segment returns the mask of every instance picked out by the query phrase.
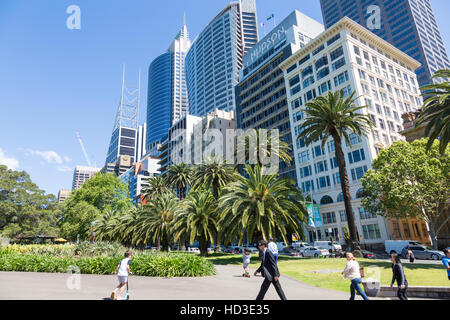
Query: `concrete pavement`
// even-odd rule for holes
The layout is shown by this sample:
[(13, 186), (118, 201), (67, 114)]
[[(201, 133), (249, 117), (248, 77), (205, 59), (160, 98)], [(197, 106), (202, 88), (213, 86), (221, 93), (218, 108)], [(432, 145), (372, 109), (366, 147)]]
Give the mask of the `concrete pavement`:
[[(131, 276), (129, 281), (131, 300), (255, 300), (263, 280), (260, 276), (248, 278), (242, 278), (242, 268), (237, 266), (216, 266), (217, 276), (197, 278), (173, 278), (169, 279)], [(96, 300), (107, 299), (113, 289), (117, 284), (117, 277), (113, 275), (100, 276), (96, 275), (80, 275), (80, 288), (76, 289), (77, 281), (69, 281), (69, 288), (67, 284), (70, 274), (29, 273), (15, 272), (0, 272), (0, 300), (15, 300), (19, 299), (28, 300), (38, 299), (47, 300)], [(349, 299), (349, 294), (341, 292), (314, 287), (303, 283), (297, 280), (281, 275), (280, 282), (288, 300), (345, 300)], [(279, 300), (275, 290), (272, 285), (266, 295), (266, 300)]]

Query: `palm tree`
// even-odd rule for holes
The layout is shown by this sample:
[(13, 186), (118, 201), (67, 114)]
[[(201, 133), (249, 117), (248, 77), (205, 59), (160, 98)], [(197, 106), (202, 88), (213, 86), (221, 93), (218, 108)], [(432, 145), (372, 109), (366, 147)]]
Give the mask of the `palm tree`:
[[(427, 150), (430, 150), (434, 141), (440, 137), (440, 149), (441, 154), (444, 154), (450, 139), (450, 83), (447, 79), (447, 81), (440, 83), (428, 85), (421, 88), (424, 96), (428, 96), (424, 103), (421, 114), (416, 123), (416, 127), (426, 125), (425, 135), (430, 138), (427, 145)], [(438, 71), (433, 75), (433, 79), (440, 78), (445, 78), (450, 79), (450, 69), (443, 69)]]
[(239, 176), (236, 181), (226, 186), (220, 199), (220, 207), (222, 211), (220, 223), (226, 226), (226, 241), (231, 242), (238, 238), (241, 245), (247, 233), (249, 242), (253, 242), (255, 235), (259, 241), (280, 235), (288, 243), (287, 235), (289, 231), (303, 236), (301, 224), (306, 222), (307, 211), (304, 204), (301, 192), (297, 189), (293, 180), (286, 178), (281, 178), (276, 174), (267, 174), (267, 168), (262, 168), (258, 165), (252, 166), (246, 164), (245, 169), (246, 176)]
[(331, 137), (334, 142), (336, 156), (338, 165), (342, 191), (344, 198), (345, 207), (352, 246), (352, 250), (361, 250), (359, 244), (351, 201), (347, 171), (344, 153), (342, 148), (343, 138), (350, 145), (349, 133), (353, 133), (359, 136), (363, 135), (367, 136), (368, 133), (374, 125), (369, 116), (360, 112), (368, 106), (357, 107), (356, 103), (355, 92), (346, 98), (343, 91), (329, 92), (327, 96), (320, 96), (307, 103), (305, 107), (302, 111), (305, 112), (305, 119), (302, 125), (304, 129), (297, 138), (300, 139), (305, 138), (305, 144), (309, 145), (322, 138), (322, 149)]
[(157, 249), (161, 245), (163, 251), (167, 251), (171, 240), (174, 217), (180, 201), (172, 193), (164, 193), (154, 200), (151, 205), (145, 207), (145, 212), (141, 213), (135, 224), (135, 228), (131, 229), (134, 233), (133, 238), (137, 245), (142, 243), (145, 244), (151, 241), (152, 242), (157, 244)]
[(101, 240), (105, 241), (112, 240), (111, 229), (113, 225), (111, 222), (118, 216), (118, 212), (115, 210), (110, 209), (106, 211), (105, 211), (98, 219), (93, 222), (94, 228), (95, 233), (97, 240)]
[(186, 196), (188, 186), (191, 184), (192, 176), (192, 170), (189, 166), (183, 163), (176, 165), (172, 165), (169, 169), (167, 173), (166, 179), (168, 185), (173, 188), (177, 190), (180, 196), (180, 199), (183, 200)]
[(186, 199), (182, 201), (182, 204), (178, 212), (175, 224), (175, 233), (174, 240), (177, 241), (180, 236), (188, 233), (191, 245), (196, 240), (198, 240), (200, 245), (200, 252), (201, 256), (207, 256), (207, 249), (209, 244), (214, 243), (214, 236), (217, 231), (217, 223), (218, 219), (217, 210), (217, 201), (209, 192), (205, 192), (205, 190), (192, 190)]
[(156, 176), (148, 179), (148, 185), (143, 191), (144, 199), (147, 200), (151, 200), (160, 196), (161, 194), (170, 192), (168, 186), (167, 188), (167, 183), (163, 177), (161, 176)]
[[(257, 164), (262, 167), (267, 162), (267, 158), (276, 157), (289, 165), (292, 160), (290, 153), (291, 149), (287, 143), (281, 139), (283, 137), (272, 136), (272, 132), (270, 130), (266, 130), (259, 128), (261, 129), (250, 129), (245, 131), (245, 135), (238, 139), (238, 142), (236, 150), (236, 164), (241, 165), (252, 159), (255, 159)], [(254, 147), (252, 144), (254, 142)]]
[[(193, 187), (197, 188), (201, 187), (211, 189), (216, 202), (219, 198), (220, 192), (225, 185), (233, 181), (234, 176), (234, 172), (232, 167), (224, 163), (217, 159), (213, 158), (208, 158), (206, 162), (198, 167), (195, 173), (194, 178), (195, 183)], [(221, 249), (222, 233), (222, 228), (219, 226), (217, 226), (216, 242), (215, 251), (220, 253)]]

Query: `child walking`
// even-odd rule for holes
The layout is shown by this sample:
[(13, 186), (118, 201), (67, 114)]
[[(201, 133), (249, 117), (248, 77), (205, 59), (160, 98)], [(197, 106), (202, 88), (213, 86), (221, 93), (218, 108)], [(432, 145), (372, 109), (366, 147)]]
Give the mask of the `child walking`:
[(243, 264), (244, 272), (243, 277), (245, 277), (250, 278), (249, 267), (248, 267), (250, 263), (251, 256), (248, 249), (247, 248), (244, 250), (243, 259)]
[(132, 255), (130, 251), (126, 251), (124, 255), (124, 257), (118, 265), (116, 269), (117, 277), (118, 275), (119, 284), (116, 288), (111, 294), (111, 299), (113, 300), (118, 299), (122, 296), (128, 280), (128, 276), (131, 272), (130, 273), (131, 255)]

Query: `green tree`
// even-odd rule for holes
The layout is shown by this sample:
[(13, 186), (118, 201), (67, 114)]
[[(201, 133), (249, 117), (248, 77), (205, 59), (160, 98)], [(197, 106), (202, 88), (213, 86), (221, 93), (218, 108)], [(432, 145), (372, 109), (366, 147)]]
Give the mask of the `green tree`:
[(150, 201), (155, 198), (159, 197), (161, 194), (168, 193), (169, 189), (167, 185), (167, 181), (161, 176), (156, 176), (148, 179), (148, 185), (143, 191), (144, 196), (145, 200)]
[(225, 226), (226, 241), (231, 242), (238, 238), (241, 245), (247, 233), (249, 241), (267, 239), (271, 237), (281, 236), (286, 243), (288, 243), (288, 232), (295, 233), (303, 237), (301, 223), (307, 223), (307, 212), (301, 192), (297, 189), (293, 180), (285, 178), (280, 178), (275, 174), (266, 174), (266, 169), (257, 165), (253, 167), (246, 164), (245, 171), (245, 176), (239, 176), (236, 181), (226, 186), (220, 199), (221, 218), (219, 223)]
[(85, 201), (75, 203), (75, 206), (64, 210), (64, 214), (63, 219), (61, 226), (61, 235), (67, 239), (73, 241), (78, 240), (89, 240), (92, 235), (93, 222), (98, 219), (101, 215), (101, 211), (91, 204)]
[(365, 196), (362, 202), (364, 207), (372, 213), (397, 218), (415, 217), (425, 220), (429, 227), (433, 248), (437, 250), (437, 237), (441, 229), (450, 219), (448, 213), (450, 209), (450, 176), (449, 172), (450, 164), (450, 148), (446, 149), (444, 155), (440, 154), (439, 145), (437, 141), (432, 145), (428, 154), (426, 150), (428, 139), (422, 139), (409, 143), (402, 141), (395, 142), (391, 147), (382, 151), (373, 162), (373, 170), (368, 171), (362, 180)]
[(218, 218), (217, 209), (217, 201), (209, 192), (205, 192), (205, 190), (196, 190), (190, 192), (186, 199), (182, 201), (181, 205), (178, 212), (174, 226), (175, 234), (175, 242), (182, 235), (187, 233), (189, 235), (190, 243), (193, 244), (194, 240), (199, 241), (201, 256), (207, 256), (208, 252), (207, 251), (209, 244), (214, 243), (214, 235), (217, 231)]
[(170, 193), (166, 193), (154, 200), (151, 205), (145, 207), (139, 216), (136, 221), (135, 227), (130, 227), (128, 230), (133, 232), (133, 239), (136, 244), (146, 244), (150, 241), (157, 244), (158, 250), (160, 244), (163, 251), (167, 251), (169, 247), (172, 238), (174, 218), (179, 206), (179, 199)]
[(304, 109), (301, 111), (305, 113), (305, 119), (302, 124), (304, 130), (299, 134), (298, 139), (304, 139), (307, 146), (322, 138), (322, 150), (331, 137), (334, 142), (336, 156), (339, 169), (342, 190), (349, 229), (352, 245), (352, 250), (360, 250), (359, 240), (357, 234), (351, 199), (349, 183), (344, 153), (342, 148), (343, 138), (350, 145), (350, 141), (349, 134), (353, 133), (359, 136), (367, 135), (373, 126), (373, 124), (369, 116), (361, 112), (367, 107), (363, 106), (358, 107), (356, 104), (357, 100), (354, 93), (347, 97), (344, 96), (343, 90), (335, 92), (329, 92), (327, 97), (321, 96), (307, 103)]
[(288, 144), (279, 136), (272, 136), (272, 131), (259, 128), (261, 129), (253, 129), (255, 128), (246, 130), (244, 135), (238, 139), (238, 142), (236, 150), (236, 163), (239, 165), (246, 163), (252, 159), (256, 160), (256, 164), (261, 167), (266, 164), (269, 158), (276, 157), (287, 164), (289, 164), (292, 160), (290, 153), (292, 151)]
[(181, 200), (186, 197), (187, 189), (192, 181), (192, 177), (193, 173), (192, 168), (184, 163), (180, 163), (182, 164), (172, 165), (168, 171), (166, 177), (167, 184), (171, 187), (177, 190)]
[(25, 171), (20, 172), (8, 169), (5, 165), (0, 165), (0, 233), (7, 237), (12, 238), (20, 235), (25, 236), (43, 235), (56, 236), (60, 233), (57, 224), (61, 214), (54, 195), (48, 195), (36, 185)]
[(445, 82), (428, 85), (421, 88), (424, 96), (428, 97), (425, 101), (423, 107), (422, 112), (417, 121), (416, 126), (426, 125), (425, 135), (430, 138), (427, 146), (427, 150), (430, 150), (433, 143), (436, 139), (440, 138), (440, 152), (444, 154), (450, 139), (450, 83), (448, 80), (450, 78), (450, 69), (443, 69), (438, 71), (434, 74), (433, 79), (443, 78), (448, 79)]
[[(197, 188), (201, 187), (211, 189), (214, 197), (218, 202), (220, 193), (223, 187), (232, 181), (233, 181), (235, 174), (232, 167), (223, 162), (218, 159), (212, 158), (208, 158), (206, 162), (198, 167), (195, 173), (194, 178), (195, 183), (193, 187)], [(215, 250), (217, 252), (221, 252), (222, 230), (221, 226), (217, 225), (216, 243)]]
[(133, 206), (128, 194), (128, 186), (113, 174), (102, 174), (98, 173), (93, 177), (83, 184), (81, 188), (72, 192), (68, 199), (64, 202), (63, 211), (62, 228), (64, 236), (71, 240), (76, 240), (79, 233), (81, 240), (90, 239), (92, 231), (92, 223), (100, 218), (102, 213), (111, 210), (119, 212), (124, 212)]

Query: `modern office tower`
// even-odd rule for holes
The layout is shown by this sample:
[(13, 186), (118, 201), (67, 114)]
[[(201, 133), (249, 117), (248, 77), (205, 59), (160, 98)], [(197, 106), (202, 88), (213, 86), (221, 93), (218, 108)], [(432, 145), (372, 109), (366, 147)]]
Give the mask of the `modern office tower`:
[(234, 162), (236, 138), (236, 127), (235, 111), (216, 110), (201, 118), (203, 119), (194, 125), (193, 139), (191, 139), (192, 147), (192, 160), (195, 165), (205, 163), (208, 159), (213, 158), (218, 161), (229, 162), (231, 165), (233, 160)]
[(186, 67), (190, 114), (201, 117), (217, 109), (229, 111), (235, 109), (235, 98), (234, 87), (238, 82), (238, 72), (243, 67), (242, 58), (258, 41), (257, 17), (255, 0), (243, 0), (228, 4), (204, 29), (194, 41), (186, 57)]
[(72, 191), (73, 190), (61, 189), (58, 193), (58, 203), (60, 204), (64, 203), (64, 202), (69, 196)]
[(130, 156), (133, 164), (136, 160), (136, 149), (138, 129), (138, 121), (140, 98), (140, 71), (139, 74), (139, 78), (138, 85), (134, 87), (125, 85), (125, 66), (123, 69), (121, 97), (108, 150), (105, 165), (114, 164), (118, 161), (120, 156)]
[(176, 122), (188, 112), (188, 98), (185, 74), (185, 57), (191, 45), (187, 28), (185, 21), (183, 27), (165, 53), (153, 60), (149, 68), (148, 94), (147, 111), (147, 121), (148, 129), (146, 141), (150, 149), (166, 134), (172, 124)]
[(98, 168), (81, 166), (76, 166), (74, 173), (73, 179), (72, 190), (76, 190), (81, 188), (81, 187), (85, 182), (91, 178), (98, 172), (102, 169)]
[(192, 164), (192, 144), (194, 129), (196, 124), (202, 121), (202, 118), (194, 116), (187, 114), (170, 128), (168, 134), (168, 166), (170, 169), (170, 166), (183, 163), (188, 164)]
[(350, 144), (342, 143), (347, 166), (353, 208), (358, 232), (361, 238), (361, 243), (371, 249), (382, 246), (385, 240), (392, 237), (387, 231), (385, 218), (366, 212), (361, 204), (363, 192), (360, 180), (371, 166), (373, 160), (381, 150), (397, 140), (404, 139), (400, 133), (403, 129), (401, 114), (418, 108), (422, 105), (415, 70), (420, 67), (420, 63), (352, 20), (345, 17), (304, 46), (280, 65), (284, 72), (294, 147), (298, 185), (305, 195), (310, 195), (320, 212), (323, 225), (315, 229), (308, 226), (308, 235), (311, 242), (315, 239), (327, 240), (331, 237), (342, 241), (346, 217), (334, 145), (334, 141), (328, 139), (323, 150), (321, 139), (308, 146), (303, 139), (296, 139), (303, 129), (305, 114), (302, 110), (307, 102), (330, 91), (343, 90), (345, 97), (356, 91), (357, 104), (369, 106), (361, 112), (369, 114), (376, 126), (368, 137), (350, 134)]
[(419, 84), (421, 86), (431, 83), (431, 77), (437, 70), (450, 67), (449, 59), (433, 11), (430, 0), (399, 0), (395, 1), (387, 0), (356, 1), (340, 0), (321, 0), (321, 5), (325, 26), (329, 28), (343, 17), (347, 16), (370, 30), (402, 51), (419, 61), (423, 65), (416, 72)]
[[(323, 25), (307, 16), (295, 10), (245, 55), (243, 59), (244, 67), (240, 72), (240, 81), (236, 88), (236, 103), (238, 128), (245, 129), (260, 128), (269, 130), (277, 129), (283, 140), (288, 143), (292, 150), (292, 139), (286, 95), (286, 88), (283, 76), (283, 71), (279, 68), (279, 64), (289, 57), (294, 52), (306, 45), (309, 41), (324, 31)], [(291, 164), (287, 166), (282, 160), (280, 164), (280, 174), (289, 176), (296, 180), (294, 159)]]
[(146, 141), (147, 127), (146, 122), (138, 127), (137, 133), (136, 150), (136, 154), (135, 156), (136, 162), (140, 161), (144, 156), (146, 153), (146, 145), (147, 147)]
[(134, 204), (143, 203), (145, 204), (144, 196), (143, 192), (148, 185), (148, 179), (157, 176), (159, 173), (159, 169), (158, 160), (160, 159), (145, 156), (140, 162), (137, 162), (129, 169), (120, 176), (121, 180), (128, 185), (129, 193), (130, 197)]

